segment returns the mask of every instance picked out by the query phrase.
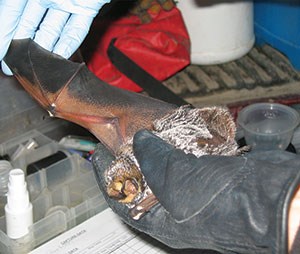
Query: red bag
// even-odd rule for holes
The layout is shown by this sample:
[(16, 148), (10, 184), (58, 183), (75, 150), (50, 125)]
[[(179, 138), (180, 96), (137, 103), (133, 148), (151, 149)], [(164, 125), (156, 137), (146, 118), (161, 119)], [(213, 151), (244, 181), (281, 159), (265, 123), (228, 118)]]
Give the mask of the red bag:
[(100, 38), (95, 50), (94, 50), (87, 63), (88, 68), (97, 76), (104, 81), (115, 86), (134, 91), (139, 92), (143, 89), (129, 79), (116, 68), (111, 62), (107, 54), (107, 50), (111, 41), (116, 38), (114, 45), (123, 53), (138, 65), (155, 78), (162, 81), (171, 76), (186, 66), (190, 63), (190, 40), (180, 12), (175, 6), (172, 10), (166, 11), (162, 9), (159, 13), (150, 13), (152, 20), (150, 23), (142, 24), (139, 18), (133, 15), (129, 16), (125, 16), (109, 23), (103, 20), (95, 24), (94, 28), (100, 36)]

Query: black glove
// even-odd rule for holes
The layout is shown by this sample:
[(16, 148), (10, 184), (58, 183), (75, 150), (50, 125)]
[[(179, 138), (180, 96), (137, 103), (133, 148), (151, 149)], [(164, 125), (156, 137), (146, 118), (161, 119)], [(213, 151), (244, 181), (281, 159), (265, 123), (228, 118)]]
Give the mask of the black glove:
[(170, 247), (178, 248), (210, 249), (225, 253), (287, 253), (287, 219), (288, 206), (297, 186), (300, 185), (300, 157), (291, 153), (278, 151), (255, 153), (237, 157), (221, 156), (203, 156), (199, 158), (183, 153), (147, 131), (139, 131), (134, 138), (134, 152), (143, 173), (151, 189), (160, 202), (138, 221), (132, 219), (126, 206), (107, 196), (103, 173), (113, 160), (113, 156), (100, 144), (97, 149), (93, 159), (94, 168), (99, 186), (111, 208), (128, 224), (135, 228), (152, 236)]

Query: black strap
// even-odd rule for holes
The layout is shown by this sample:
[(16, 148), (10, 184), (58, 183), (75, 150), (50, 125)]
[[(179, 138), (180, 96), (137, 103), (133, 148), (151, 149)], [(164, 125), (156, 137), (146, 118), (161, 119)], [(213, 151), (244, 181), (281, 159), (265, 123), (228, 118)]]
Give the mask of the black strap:
[(189, 104), (186, 101), (174, 93), (165, 86), (159, 81), (139, 66), (132, 60), (129, 58), (117, 48), (115, 47), (114, 43), (116, 39), (113, 39), (110, 43), (107, 53), (111, 61), (116, 67), (117, 69), (142, 88), (152, 97), (180, 106)]

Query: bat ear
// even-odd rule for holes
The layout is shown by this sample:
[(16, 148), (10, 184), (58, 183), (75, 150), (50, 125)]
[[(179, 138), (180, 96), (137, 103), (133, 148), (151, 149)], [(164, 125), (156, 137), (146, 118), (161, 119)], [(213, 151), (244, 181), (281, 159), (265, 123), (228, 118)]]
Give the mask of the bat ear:
[(236, 126), (232, 116), (231, 115), (230, 111), (225, 107), (212, 107), (208, 108), (205, 108), (201, 109), (201, 117), (203, 117), (206, 121), (210, 129), (211, 128), (212, 128), (214, 132), (226, 139), (228, 138), (230, 139), (234, 139), (236, 134)]

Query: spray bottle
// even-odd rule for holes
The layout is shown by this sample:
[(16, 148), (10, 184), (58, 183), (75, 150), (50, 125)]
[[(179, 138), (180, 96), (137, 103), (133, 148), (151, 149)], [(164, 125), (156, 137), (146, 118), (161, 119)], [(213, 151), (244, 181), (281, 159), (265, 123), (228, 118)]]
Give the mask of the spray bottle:
[(7, 203), (5, 207), (5, 214), (6, 222), (7, 236), (12, 239), (18, 239), (28, 234), (29, 232), (29, 228), (33, 223), (33, 209), (29, 199), (29, 194), (27, 189), (27, 185), (25, 181), (24, 171), (20, 169), (12, 169), (9, 174), (8, 190), (7, 197)]

